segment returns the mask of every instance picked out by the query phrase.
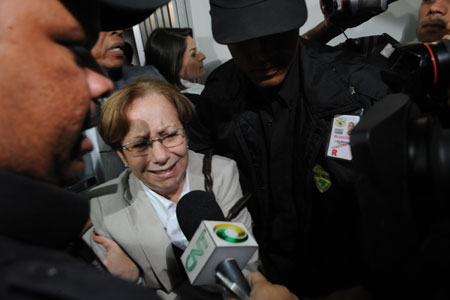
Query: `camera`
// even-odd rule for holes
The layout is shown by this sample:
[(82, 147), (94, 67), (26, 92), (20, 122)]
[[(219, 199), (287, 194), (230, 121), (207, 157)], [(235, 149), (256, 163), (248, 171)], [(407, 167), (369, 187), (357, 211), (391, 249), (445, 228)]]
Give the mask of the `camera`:
[(425, 93), (440, 91), (445, 91), (449, 84), (450, 72), (450, 40), (444, 39), (438, 42), (430, 43), (412, 42), (393, 46), (395, 50), (388, 58), (388, 64), (389, 68), (399, 74), (403, 74), (403, 78), (407, 83), (405, 92), (410, 95), (422, 97)]
[(445, 293), (444, 299), (449, 296), (450, 262), (450, 118), (449, 100), (450, 80), (450, 39), (431, 44), (416, 43), (396, 45), (394, 52), (389, 59), (391, 69), (400, 72), (402, 79), (406, 84), (403, 93), (389, 95), (366, 112), (359, 123), (352, 131), (351, 144), (354, 166), (358, 175), (357, 193), (362, 219), (362, 245), (364, 261), (367, 268), (367, 277), (381, 299), (404, 298), (442, 299), (434, 296)]
[(389, 4), (398, 0), (321, 0), (320, 4), (323, 14), (329, 17), (334, 18), (343, 18), (362, 15), (367, 14), (371, 14), (375, 15), (381, 12), (386, 10)]

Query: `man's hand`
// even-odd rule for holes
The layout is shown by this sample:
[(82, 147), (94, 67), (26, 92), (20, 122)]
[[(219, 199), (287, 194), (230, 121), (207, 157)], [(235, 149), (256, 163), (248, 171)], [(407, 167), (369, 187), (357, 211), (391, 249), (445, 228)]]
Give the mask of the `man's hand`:
[(314, 40), (325, 44), (340, 34), (347, 29), (355, 27), (369, 20), (373, 17), (383, 12), (384, 11), (372, 12), (364, 12), (354, 16), (350, 16), (346, 15), (342, 16), (338, 14), (334, 16), (330, 16), (326, 14), (322, 11), (324, 15), (324, 20), (306, 33), (302, 35), (303, 38), (308, 39)]
[(139, 279), (139, 270), (137, 266), (129, 257), (120, 247), (115, 241), (106, 237), (93, 233), (93, 240), (97, 243), (101, 245), (107, 250), (107, 254), (101, 259), (103, 263), (111, 273), (124, 279), (135, 282)]
[(253, 300), (267, 300), (271, 299), (284, 300), (298, 300), (298, 298), (288, 290), (285, 286), (273, 284), (268, 281), (261, 273), (257, 272), (254, 272), (246, 276), (251, 288), (250, 299)]

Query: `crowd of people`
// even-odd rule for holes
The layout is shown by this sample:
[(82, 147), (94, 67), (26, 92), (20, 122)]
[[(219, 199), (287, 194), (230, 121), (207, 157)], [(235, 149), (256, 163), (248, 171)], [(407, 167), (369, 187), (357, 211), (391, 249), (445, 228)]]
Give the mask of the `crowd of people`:
[[(219, 285), (197, 287), (190, 285), (178, 258), (189, 243), (177, 222), (176, 207), (183, 195), (195, 190), (210, 192), (225, 216), (245, 194), (252, 196), (232, 220), (244, 224), (257, 240), (260, 247), (243, 270), (251, 287), (250, 299), (369, 299), (375, 294), (364, 268), (360, 235), (361, 218), (355, 191), (356, 177), (351, 160), (337, 153), (328, 156), (333, 124), (341, 121), (348, 135), (365, 112), (397, 88), (384, 79), (395, 77), (392, 71), (348, 49), (326, 46), (327, 41), (356, 22), (334, 24), (328, 17), (314, 30), (299, 38), (299, 29), (307, 19), (305, 0), (222, 1), (210, 0), (213, 37), (219, 43), (227, 46), (233, 58), (209, 74), (204, 86), (194, 82), (205, 74), (203, 63), (205, 56), (196, 46), (191, 28), (158, 28), (151, 33), (146, 46), (146, 66), (129, 66), (124, 49), (123, 30), (142, 21), (170, 0), (0, 0), (0, 51), (2, 55), (0, 99), (1, 144), (0, 183), (4, 192), (0, 214), (0, 296), (5, 299), (217, 299), (236, 297)], [(446, 0), (423, 0), (418, 14), (417, 37), (422, 43), (450, 38), (450, 2)], [(90, 190), (87, 197), (63, 188), (75, 183), (83, 172), (85, 155), (95, 148), (97, 186)], [(440, 285), (432, 284), (440, 295), (448, 291), (450, 279), (444, 277)], [(402, 290), (398, 294), (423, 296)]]

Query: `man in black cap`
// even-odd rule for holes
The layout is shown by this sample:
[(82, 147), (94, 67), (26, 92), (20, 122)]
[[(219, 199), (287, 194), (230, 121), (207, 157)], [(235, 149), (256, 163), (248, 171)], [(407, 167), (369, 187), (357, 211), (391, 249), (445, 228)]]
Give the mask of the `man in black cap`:
[(98, 117), (97, 100), (113, 88), (111, 81), (105, 77), (89, 52), (96, 41), (100, 26), (106, 30), (129, 27), (145, 19), (154, 9), (169, 0), (99, 0), (95, 1), (83, 0), (0, 0), (0, 53), (2, 57), (0, 64), (0, 115), (0, 149), (0, 182), (2, 194), (0, 205), (0, 299), (149, 299), (156, 298), (152, 292), (115, 278), (68, 254), (76, 253), (83, 257), (92, 257), (91, 253), (80, 254), (79, 236), (89, 217), (89, 205), (86, 199), (58, 187), (73, 182), (82, 172), (84, 165), (82, 155), (92, 149), (92, 143), (82, 135), (83, 130), (96, 125)]
[[(349, 154), (348, 136), (340, 135), (341, 141), (329, 134), (334, 122), (343, 127), (347, 119), (358, 119), (362, 112), (374, 102), (380, 100), (389, 90), (381, 79), (381, 71), (367, 64), (360, 58), (299, 38), (297, 29), (305, 23), (307, 15), (304, 0), (210, 0), (213, 35), (217, 42), (228, 46), (233, 59), (216, 69), (209, 77), (196, 108), (203, 127), (195, 126), (190, 133), (191, 148), (202, 151), (213, 147), (216, 153), (231, 157), (237, 161), (241, 174), (243, 190), (253, 193), (248, 206), (255, 223), (254, 233), (259, 243), (264, 272), (272, 282), (285, 285), (299, 296), (319, 296), (360, 284), (358, 232), (358, 210), (352, 183), (354, 179)], [(331, 150), (327, 145), (336, 145), (339, 140), (343, 145)]]

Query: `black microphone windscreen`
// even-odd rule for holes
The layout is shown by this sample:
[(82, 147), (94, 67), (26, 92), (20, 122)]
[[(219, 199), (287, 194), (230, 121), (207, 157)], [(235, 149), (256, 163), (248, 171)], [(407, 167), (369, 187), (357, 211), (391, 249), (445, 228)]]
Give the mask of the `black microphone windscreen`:
[(178, 222), (183, 233), (189, 242), (203, 220), (216, 221), (225, 221), (224, 215), (221, 209), (213, 197), (205, 191), (195, 190), (197, 191), (192, 191), (183, 196), (179, 201), (176, 208), (176, 213)]

